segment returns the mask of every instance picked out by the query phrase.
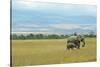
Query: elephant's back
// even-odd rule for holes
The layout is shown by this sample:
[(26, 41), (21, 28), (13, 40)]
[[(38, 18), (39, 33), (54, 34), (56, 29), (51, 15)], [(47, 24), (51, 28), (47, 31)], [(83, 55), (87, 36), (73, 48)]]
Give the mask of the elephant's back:
[(73, 41), (77, 40), (77, 36), (70, 36), (69, 38), (68, 36), (68, 41)]

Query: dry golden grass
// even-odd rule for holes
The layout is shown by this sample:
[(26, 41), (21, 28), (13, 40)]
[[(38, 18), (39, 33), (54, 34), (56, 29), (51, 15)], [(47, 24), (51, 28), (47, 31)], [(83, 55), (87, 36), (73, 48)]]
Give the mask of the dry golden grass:
[(57, 64), (66, 63), (79, 62), (92, 61), (96, 61), (96, 39), (94, 38), (87, 38), (86, 41), (86, 45), (85, 47), (81, 47), (80, 49), (69, 50), (65, 50), (66, 48), (66, 43), (67, 39), (56, 39), (40, 40), (12, 40), (12, 64), (15, 66), (31, 65), (49, 64)]

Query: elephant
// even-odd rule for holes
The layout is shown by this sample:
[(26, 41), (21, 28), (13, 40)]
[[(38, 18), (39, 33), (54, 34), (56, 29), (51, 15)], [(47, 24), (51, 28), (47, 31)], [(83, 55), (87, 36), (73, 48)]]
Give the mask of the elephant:
[(76, 36), (72, 36), (68, 37), (67, 42), (67, 49), (68, 49), (72, 48), (71, 49), (75, 48), (80, 49), (80, 42), (84, 43), (82, 45), (82, 47), (85, 47), (85, 38), (83, 36), (79, 35)]

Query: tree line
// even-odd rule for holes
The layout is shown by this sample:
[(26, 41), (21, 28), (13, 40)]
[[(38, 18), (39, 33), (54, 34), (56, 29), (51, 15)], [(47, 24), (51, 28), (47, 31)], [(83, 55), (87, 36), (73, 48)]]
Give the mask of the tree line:
[[(11, 40), (21, 40), (34, 39), (63, 39), (68, 37), (72, 35), (73, 34), (69, 35), (64, 35), (60, 34), (62, 35), (52, 34), (47, 35), (41, 34), (26, 34), (28, 35), (21, 34), (19, 35), (15, 34), (11, 34), (11, 38), (10, 36)], [(83, 36), (88, 37), (96, 37), (96, 35), (95, 35), (91, 33), (92, 34), (86, 34)]]
[(49, 35), (39, 34), (29, 34), (25, 35), (23, 34), (19, 35), (15, 34), (12, 34), (11, 37), (11, 39), (15, 40), (18, 39), (23, 39), (21, 40), (30, 39), (61, 39), (69, 37), (67, 36), (69, 35), (59, 35), (53, 34)]

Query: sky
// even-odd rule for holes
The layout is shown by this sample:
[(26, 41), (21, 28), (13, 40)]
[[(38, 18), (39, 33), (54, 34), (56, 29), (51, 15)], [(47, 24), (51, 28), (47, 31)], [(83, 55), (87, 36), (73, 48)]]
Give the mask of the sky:
[(93, 31), (96, 32), (96, 6), (94, 5), (86, 5), (72, 4), (68, 4), (54, 3), (40, 2), (32, 0), (12, 0), (12, 32), (45, 32), (62, 33), (63, 33), (81, 32), (81, 33)]

